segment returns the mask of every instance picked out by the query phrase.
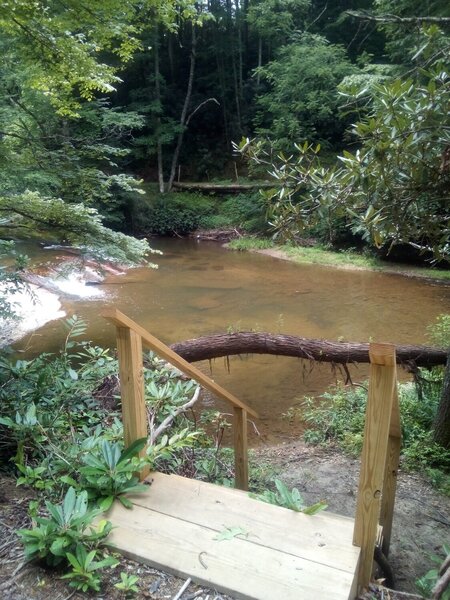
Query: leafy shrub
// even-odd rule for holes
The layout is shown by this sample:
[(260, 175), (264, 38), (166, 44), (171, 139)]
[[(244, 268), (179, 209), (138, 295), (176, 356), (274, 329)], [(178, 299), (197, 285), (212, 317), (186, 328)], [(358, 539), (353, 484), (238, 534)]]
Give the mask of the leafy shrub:
[[(305, 441), (312, 443), (321, 443), (334, 442), (345, 451), (356, 455), (360, 453), (362, 448), (367, 392), (364, 387), (345, 387), (340, 385), (332, 388), (318, 399), (306, 398), (299, 408), (292, 409), (284, 416), (288, 418), (302, 418), (311, 428), (305, 431)], [(434, 481), (440, 482), (439, 488), (445, 490), (449, 483), (443, 471), (450, 471), (450, 452), (432, 441), (431, 429), (439, 400), (439, 387), (433, 385), (424, 387), (419, 398), (416, 386), (411, 383), (399, 384), (399, 400), (402, 428), (402, 463), (404, 468), (413, 469), (432, 469)]]
[(210, 197), (199, 194), (181, 192), (153, 195), (146, 199), (138, 201), (134, 209), (134, 229), (141, 233), (162, 235), (185, 234), (193, 231), (202, 226), (203, 219), (214, 214), (215, 210), (215, 202)]
[[(442, 548), (445, 557), (434, 555), (431, 556), (431, 560), (437, 565), (437, 567), (429, 571), (422, 577), (416, 580), (416, 586), (420, 593), (425, 598), (430, 598), (433, 589), (439, 577), (439, 566), (443, 563), (445, 558), (450, 556), (450, 545), (444, 544)], [(450, 588), (447, 587), (440, 596), (441, 600), (450, 600)]]
[(279, 479), (274, 480), (276, 491), (267, 490), (260, 494), (250, 494), (251, 497), (267, 503), (286, 508), (298, 512), (302, 512), (309, 515), (313, 515), (327, 508), (327, 504), (321, 501), (310, 506), (306, 506), (298, 489), (296, 488), (289, 490), (285, 484)]
[(131, 508), (133, 504), (122, 494), (133, 493), (146, 490), (146, 486), (138, 483), (139, 479), (133, 474), (138, 472), (145, 462), (136, 456), (143, 449), (147, 441), (147, 438), (136, 441), (127, 448), (123, 450), (123, 443), (113, 443), (103, 438), (97, 453), (91, 451), (82, 458), (86, 466), (80, 468), (81, 478), (80, 485), (91, 492), (92, 496), (101, 500), (101, 506), (103, 510), (108, 510), (116, 498), (127, 508)]
[(450, 314), (443, 313), (437, 316), (435, 322), (429, 325), (427, 329), (429, 337), (434, 344), (442, 348), (448, 348), (450, 345)]
[(84, 592), (89, 590), (96, 591), (100, 591), (101, 578), (98, 572), (106, 567), (110, 566), (115, 567), (119, 561), (111, 556), (106, 556), (99, 561), (95, 561), (97, 550), (92, 550), (88, 554), (83, 546), (77, 546), (75, 555), (71, 553), (67, 552), (67, 558), (73, 569), (68, 573), (64, 574), (61, 579), (70, 579), (69, 586), (73, 587), (77, 590)]
[(228, 219), (231, 225), (238, 227), (249, 233), (266, 233), (269, 227), (267, 222), (266, 213), (266, 208), (264, 200), (259, 191), (254, 193), (242, 194), (230, 197), (220, 203), (218, 209), (219, 215), (222, 215)]
[(30, 559), (43, 559), (49, 565), (53, 566), (63, 562), (68, 553), (76, 553), (78, 546), (95, 546), (110, 533), (112, 526), (110, 522), (102, 522), (96, 531), (92, 525), (94, 519), (102, 512), (98, 509), (88, 510), (88, 496), (86, 491), (82, 491), (77, 495), (73, 487), (70, 487), (61, 504), (56, 504), (46, 501), (46, 508), (50, 516), (46, 517), (36, 516), (37, 525), (31, 529), (24, 529), (17, 531), (24, 545), (26, 557)]
[(125, 593), (126, 597), (130, 596), (140, 591), (136, 585), (139, 579), (137, 576), (125, 573), (126, 572), (121, 572), (120, 575), (121, 581), (113, 585), (116, 586), (115, 587)]

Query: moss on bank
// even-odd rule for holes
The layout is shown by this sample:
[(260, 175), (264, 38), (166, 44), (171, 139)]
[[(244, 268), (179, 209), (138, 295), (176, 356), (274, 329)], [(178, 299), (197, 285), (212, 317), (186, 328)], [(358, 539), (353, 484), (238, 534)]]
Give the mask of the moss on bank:
[(314, 264), (349, 269), (360, 269), (400, 274), (407, 276), (429, 278), (445, 281), (450, 281), (450, 270), (445, 270), (422, 267), (415, 267), (394, 263), (390, 263), (366, 254), (348, 250), (342, 251), (332, 251), (319, 246), (305, 247), (286, 245), (276, 245), (270, 239), (247, 236), (233, 241), (228, 244), (229, 249), (244, 251), (256, 251), (279, 258), (302, 264)]

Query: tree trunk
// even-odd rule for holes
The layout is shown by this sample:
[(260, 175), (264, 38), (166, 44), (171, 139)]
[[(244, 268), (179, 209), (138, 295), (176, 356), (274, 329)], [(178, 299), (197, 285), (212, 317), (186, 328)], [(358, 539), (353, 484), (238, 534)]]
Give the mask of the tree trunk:
[(155, 88), (155, 95), (158, 106), (157, 127), (156, 135), (157, 137), (157, 160), (158, 178), (159, 192), (164, 193), (163, 159), (161, 137), (161, 94), (160, 79), (159, 56), (159, 29), (156, 21), (154, 37), (154, 66)]
[(196, 61), (196, 46), (197, 42), (196, 33), (196, 27), (194, 23), (192, 23), (192, 39), (191, 52), (190, 69), (186, 94), (180, 120), (180, 132), (178, 136), (177, 144), (173, 155), (169, 179), (167, 189), (169, 191), (171, 190), (175, 177), (180, 152), (183, 140), (186, 124), (187, 114), (191, 98), (194, 78)]
[(450, 449), (450, 350), (449, 348), (440, 401), (434, 423), (433, 430), (433, 440), (440, 445), (447, 449)]
[[(369, 363), (369, 344), (365, 343), (335, 342), (287, 335), (263, 333), (243, 332), (231, 334), (221, 334), (193, 339), (173, 344), (171, 348), (189, 362), (193, 362), (232, 355), (245, 354), (267, 354), (289, 356), (318, 361), (342, 364), (353, 363)], [(435, 348), (423, 346), (396, 346), (397, 362), (408, 368), (408, 363), (412, 363), (416, 366), (428, 367), (445, 364), (447, 351)]]
[[(262, 37), (260, 34), (258, 42), (258, 69), (263, 65), (262, 64)], [(260, 74), (259, 70), (258, 70), (257, 75), (257, 85), (259, 88), (260, 82)]]

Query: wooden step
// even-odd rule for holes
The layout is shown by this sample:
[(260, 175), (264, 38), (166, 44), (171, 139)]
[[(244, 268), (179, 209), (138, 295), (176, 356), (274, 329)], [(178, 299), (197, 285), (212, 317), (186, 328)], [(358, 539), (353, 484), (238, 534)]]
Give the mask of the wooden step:
[[(116, 549), (130, 558), (193, 580), (238, 598), (258, 600), (318, 600), (325, 598), (348, 600), (356, 596), (356, 576), (360, 549), (352, 545), (354, 520), (326, 512), (311, 516), (267, 504), (249, 497), (248, 493), (172, 475), (154, 473), (146, 480), (151, 481), (148, 491), (129, 497), (135, 506), (129, 511), (117, 501), (107, 515), (115, 527), (109, 539)], [(223, 531), (238, 527), (244, 533), (230, 539), (216, 539)]]

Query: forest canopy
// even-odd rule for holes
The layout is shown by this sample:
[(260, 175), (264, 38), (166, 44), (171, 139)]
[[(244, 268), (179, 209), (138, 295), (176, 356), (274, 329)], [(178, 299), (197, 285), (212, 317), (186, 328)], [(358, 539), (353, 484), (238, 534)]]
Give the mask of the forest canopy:
[[(153, 181), (161, 194), (170, 191), (176, 178), (204, 180), (248, 175), (246, 165), (233, 154), (233, 144), (244, 138), (268, 149), (271, 159), (257, 160), (256, 177), (275, 180), (275, 191), (264, 195), (261, 204), (276, 232), (295, 238), (306, 233), (322, 235), (328, 244), (344, 238), (388, 252), (393, 245), (410, 245), (434, 260), (448, 260), (449, 149), (450, 145), (448, 61), (449, 56), (448, 11), (446, 2), (423, 3), (390, 0), (326, 3), (319, 0), (204, 0), (200, 2), (163, 0), (128, 1), (96, 0), (91, 2), (6, 0), (0, 8), (1, 47), (2, 51), (0, 109), (0, 190), (5, 238), (20, 237), (25, 218), (12, 208), (27, 205), (28, 222), (39, 200), (56, 207), (61, 200), (82, 232), (81, 205), (97, 216), (91, 221), (120, 231), (117, 235), (142, 233), (135, 226), (147, 205), (141, 198)], [(149, 246), (120, 236), (122, 250), (134, 261), (143, 257)], [(52, 221), (35, 220), (41, 230), (52, 229)], [(61, 219), (54, 230), (61, 241), (64, 237)], [(103, 229), (95, 233), (108, 246)], [(316, 226), (326, 222), (327, 236)]]

